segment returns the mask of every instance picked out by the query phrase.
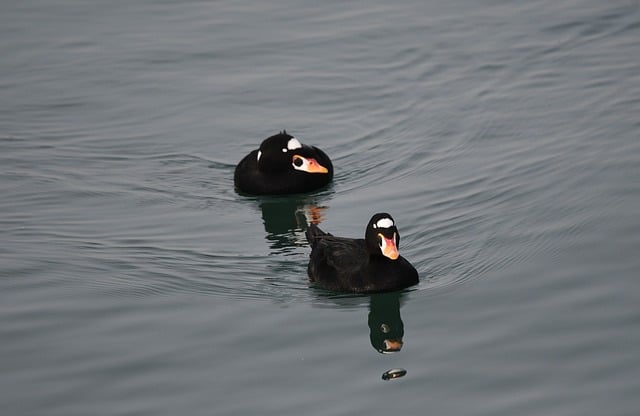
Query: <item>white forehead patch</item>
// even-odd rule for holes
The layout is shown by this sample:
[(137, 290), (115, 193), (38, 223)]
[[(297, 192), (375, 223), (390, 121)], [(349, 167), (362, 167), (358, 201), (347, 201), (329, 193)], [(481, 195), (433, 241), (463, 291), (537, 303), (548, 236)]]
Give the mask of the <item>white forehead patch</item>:
[(263, 153), (259, 150), (257, 154), (257, 160), (259, 161), (262, 154)]
[(378, 220), (375, 225), (375, 228), (389, 228), (393, 226), (395, 226), (394, 225), (393, 221), (389, 218), (383, 218), (379, 220)]
[(287, 145), (287, 149), (289, 150), (293, 150), (297, 149), (302, 148), (302, 144), (295, 138), (291, 138), (288, 142)]

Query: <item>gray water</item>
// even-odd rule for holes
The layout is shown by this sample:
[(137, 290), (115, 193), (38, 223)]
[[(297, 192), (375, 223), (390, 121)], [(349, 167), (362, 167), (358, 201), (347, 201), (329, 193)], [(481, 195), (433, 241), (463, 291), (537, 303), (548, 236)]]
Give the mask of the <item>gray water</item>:
[[(5, 2), (0, 8), (0, 409), (1, 415), (352, 415), (375, 414), (498, 415), (636, 415), (640, 406), (640, 10), (638, 0), (390, 2), (374, 1), (122, 1), (36, 0)], [(419, 269), (421, 284), (404, 292), (373, 296), (338, 295), (308, 286), (304, 226), (313, 217), (327, 232), (359, 238), (372, 212), (387, 211), (395, 217), (402, 237), (399, 251)], [(244, 197), (233, 191), (233, 166), (263, 139), (283, 129), (330, 154), (336, 169), (334, 184), (314, 194), (279, 198)], [(397, 354), (378, 353), (384, 325), (405, 344)], [(382, 374), (393, 367), (407, 370), (405, 377), (384, 382)]]

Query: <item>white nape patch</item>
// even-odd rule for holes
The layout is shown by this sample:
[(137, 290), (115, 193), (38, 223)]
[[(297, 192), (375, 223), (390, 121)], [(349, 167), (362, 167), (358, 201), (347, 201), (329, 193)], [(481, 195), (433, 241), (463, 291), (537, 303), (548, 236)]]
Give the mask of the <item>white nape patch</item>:
[(293, 150), (297, 149), (302, 148), (302, 144), (295, 138), (291, 138), (288, 142), (287, 145), (287, 149), (289, 150)]
[(389, 228), (393, 226), (395, 226), (394, 225), (393, 221), (389, 218), (382, 218), (375, 223), (377, 224), (374, 224), (375, 228)]
[(261, 157), (262, 153), (260, 150), (259, 150), (257, 154), (257, 161), (259, 161)]

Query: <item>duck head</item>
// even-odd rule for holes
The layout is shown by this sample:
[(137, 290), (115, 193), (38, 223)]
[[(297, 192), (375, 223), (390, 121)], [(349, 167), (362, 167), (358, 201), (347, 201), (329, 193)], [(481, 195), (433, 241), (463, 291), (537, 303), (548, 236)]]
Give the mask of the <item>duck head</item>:
[(365, 239), (367, 247), (370, 253), (384, 256), (392, 260), (399, 259), (399, 243), (400, 237), (393, 218), (387, 213), (377, 213), (372, 217), (367, 226), (365, 234)]
[(273, 173), (290, 170), (314, 174), (329, 174), (332, 168), (330, 160), (318, 160), (321, 156), (315, 147), (304, 145), (296, 138), (288, 134), (283, 129), (283, 131), (264, 140), (261, 144), (257, 154), (257, 164), (260, 171)]

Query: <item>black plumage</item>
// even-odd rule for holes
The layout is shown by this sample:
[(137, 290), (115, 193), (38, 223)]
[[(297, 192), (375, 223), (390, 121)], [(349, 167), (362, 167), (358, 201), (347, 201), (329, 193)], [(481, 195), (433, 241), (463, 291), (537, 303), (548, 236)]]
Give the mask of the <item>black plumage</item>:
[(321, 188), (329, 183), (333, 177), (333, 168), (330, 158), (319, 148), (302, 144), (297, 139), (283, 131), (266, 139), (261, 143), (260, 148), (251, 152), (242, 159), (235, 168), (234, 177), (235, 187), (241, 192), (254, 195), (271, 195), (292, 194), (308, 192)]
[(381, 292), (397, 290), (417, 284), (419, 279), (416, 269), (398, 252), (399, 236), (395, 223), (389, 214), (379, 213), (373, 216), (367, 226), (364, 239), (337, 237), (323, 231), (316, 224), (311, 224), (305, 232), (312, 249), (308, 269), (309, 279), (319, 286), (332, 291), (363, 293)]

